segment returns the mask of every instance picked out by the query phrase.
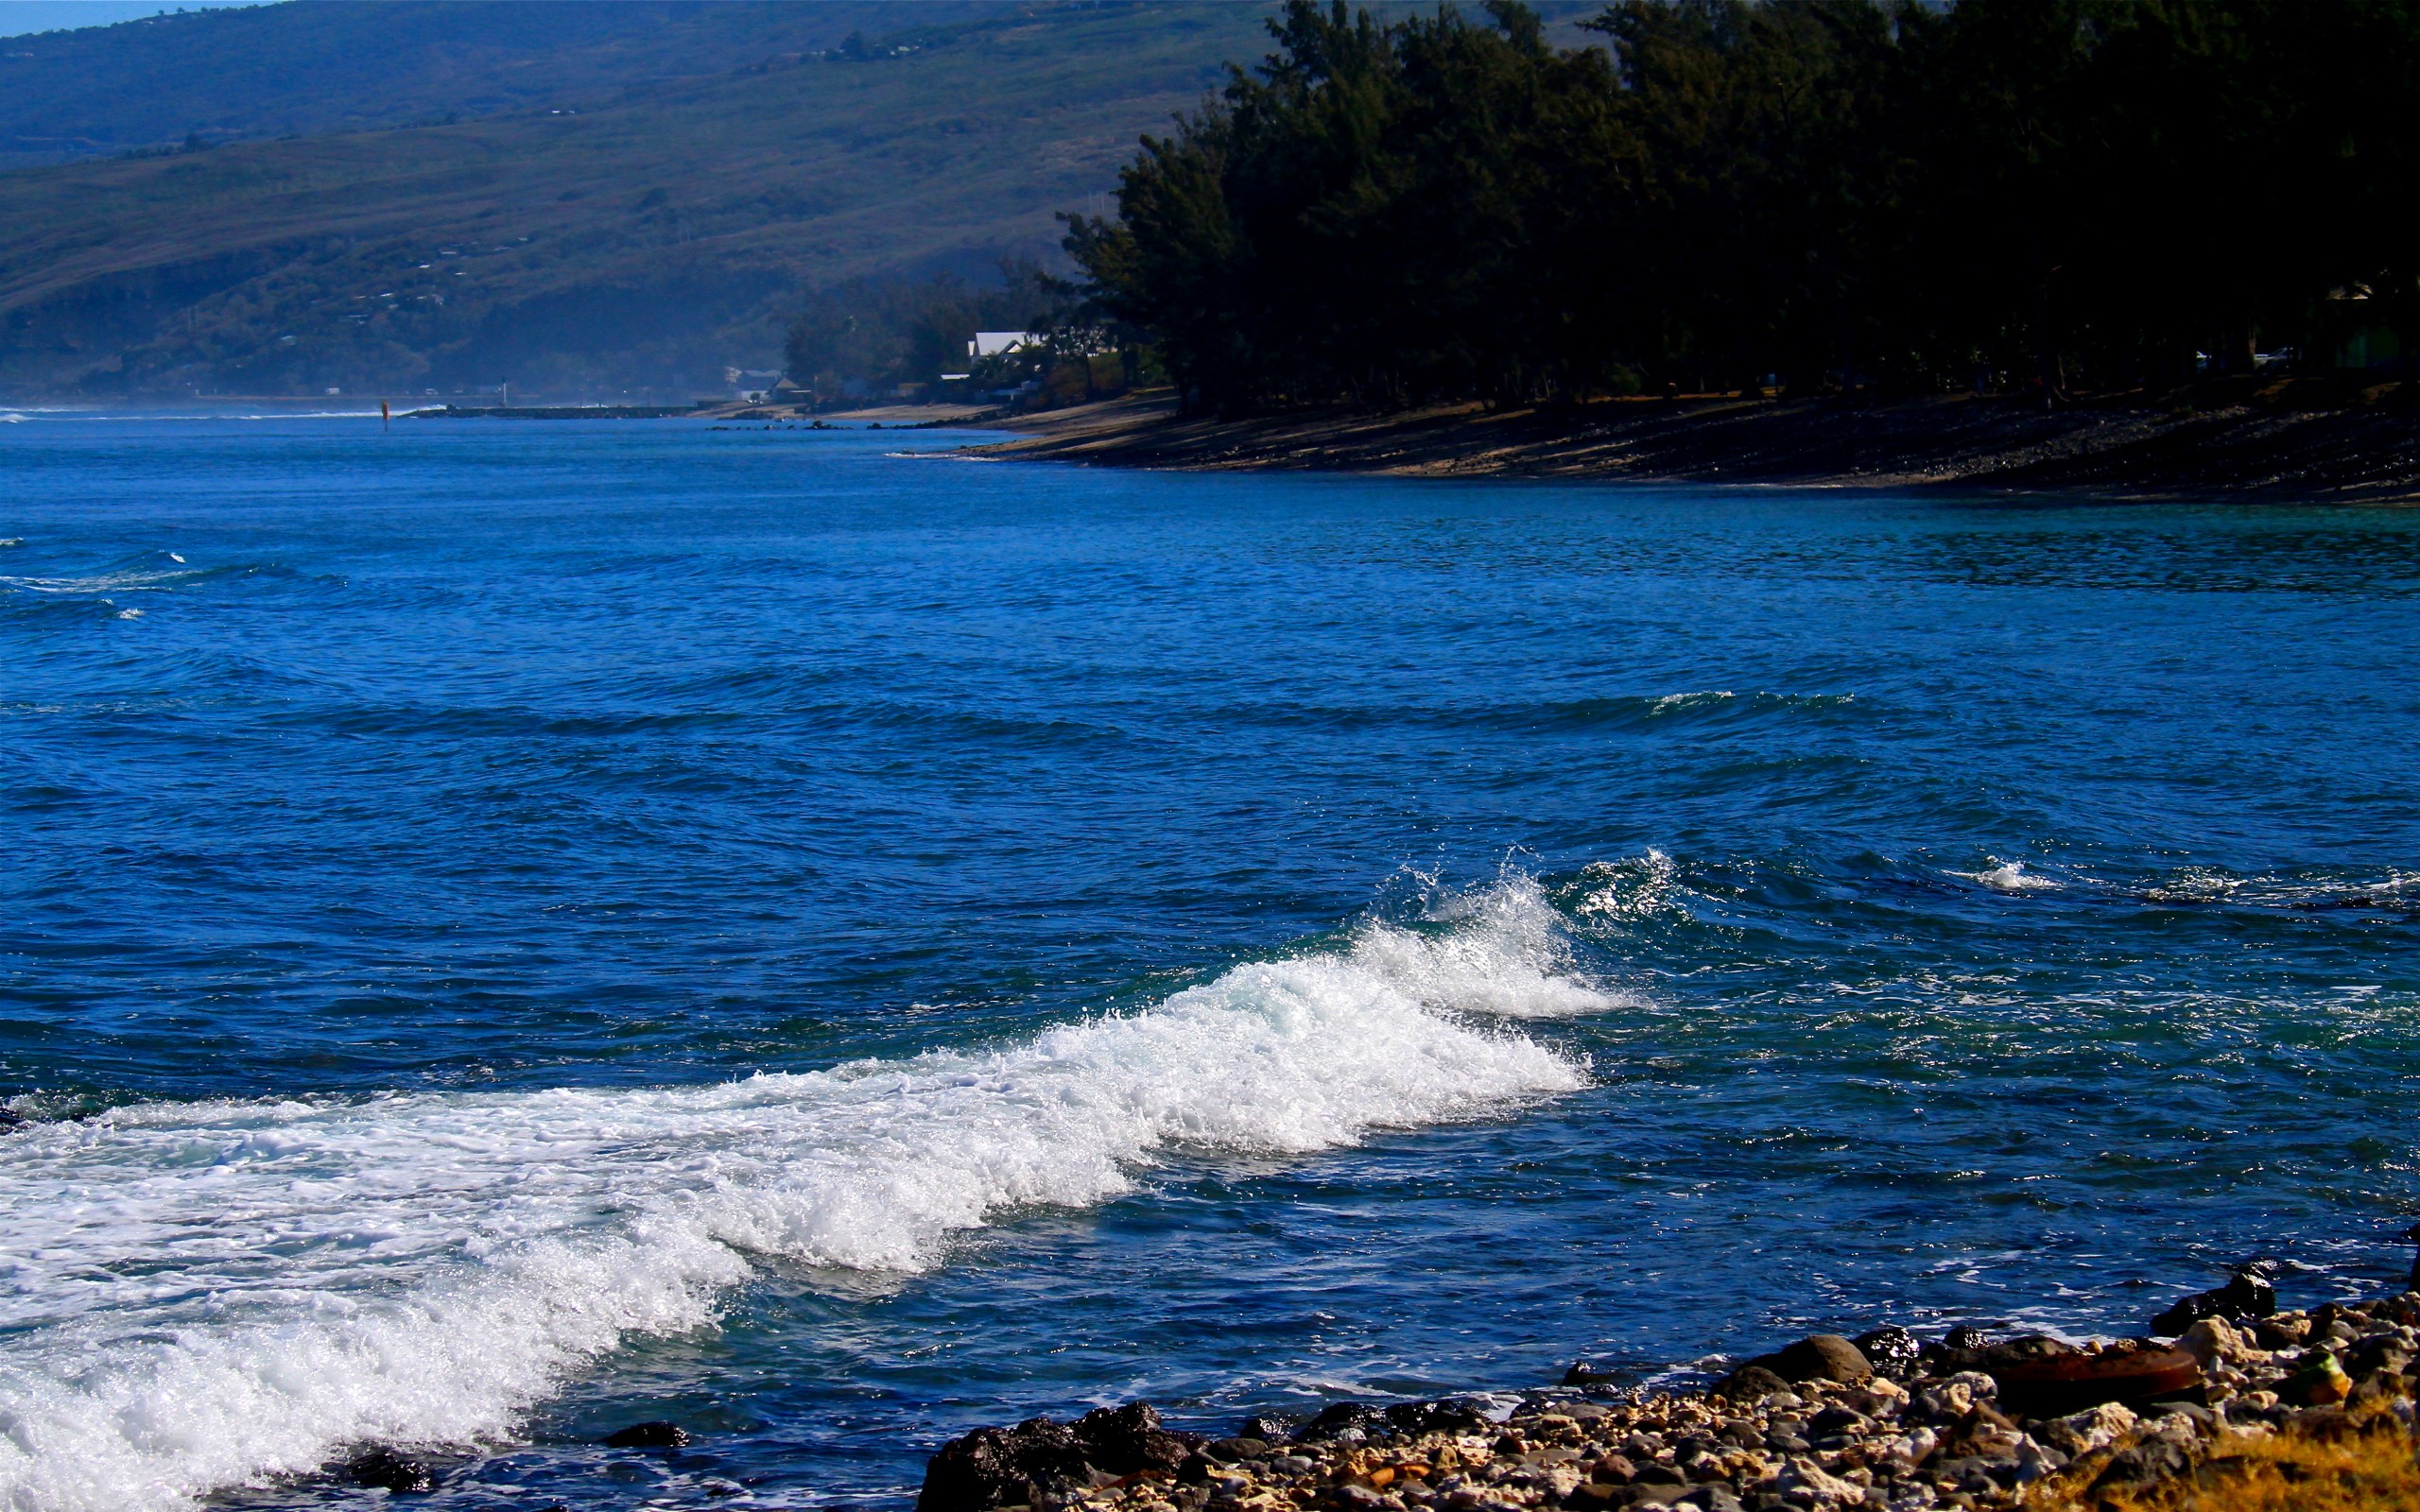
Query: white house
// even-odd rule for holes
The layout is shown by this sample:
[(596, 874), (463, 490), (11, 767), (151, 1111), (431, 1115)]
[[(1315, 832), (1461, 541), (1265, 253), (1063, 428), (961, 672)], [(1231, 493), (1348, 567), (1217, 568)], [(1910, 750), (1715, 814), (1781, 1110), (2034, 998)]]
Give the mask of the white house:
[(733, 388), (735, 397), (744, 402), (756, 403), (765, 401), (769, 395), (772, 387), (785, 377), (781, 369), (747, 369), (735, 367), (725, 367), (725, 382)]
[(1022, 347), (1042, 345), (1045, 338), (1039, 334), (1028, 332), (977, 332), (968, 346), (970, 358), (979, 359), (1007, 352)]

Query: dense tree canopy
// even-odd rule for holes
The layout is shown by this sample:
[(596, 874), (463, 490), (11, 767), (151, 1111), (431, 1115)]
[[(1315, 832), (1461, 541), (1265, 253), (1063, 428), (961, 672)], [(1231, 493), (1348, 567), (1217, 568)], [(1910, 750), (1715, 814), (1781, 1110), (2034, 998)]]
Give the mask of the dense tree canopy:
[(2420, 5), (2413, 0), (1963, 0), (1945, 8), (1867, 0), (1620, 0), (1589, 23), (1605, 45), (1560, 50), (1518, 0), (1398, 21), (1293, 0), (1270, 26), (1277, 50), (1163, 137), (1149, 137), (1122, 175), (1115, 217), (1072, 219), (1067, 242), (1103, 315), (1146, 335), (1189, 395), (1223, 408), (1340, 400), (1382, 405), (1460, 396), (1525, 403), (1653, 387), (2030, 390), (2052, 398), (2248, 369), (2256, 343), (2326, 366), (2360, 328), (2418, 336)]
[(978, 330), (1052, 332), (1078, 328), (1071, 290), (1029, 262), (1004, 262), (997, 284), (979, 285), (947, 273), (916, 280), (851, 283), (812, 293), (787, 331), (785, 366), (790, 377), (826, 400), (882, 392), (900, 383), (928, 383), (943, 372), (969, 369), (968, 342)]

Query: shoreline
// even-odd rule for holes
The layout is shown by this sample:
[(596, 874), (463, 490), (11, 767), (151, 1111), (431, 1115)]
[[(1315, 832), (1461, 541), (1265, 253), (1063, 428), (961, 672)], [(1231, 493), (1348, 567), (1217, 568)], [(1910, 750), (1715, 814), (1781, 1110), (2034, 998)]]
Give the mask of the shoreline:
[(2148, 1338), (2075, 1346), (2038, 1333), (1991, 1341), (1968, 1328), (1928, 1343), (1892, 1326), (1851, 1339), (1820, 1334), (1744, 1364), (1704, 1389), (1608, 1388), (1577, 1365), (1558, 1388), (1381, 1406), (1339, 1402), (1305, 1421), (1255, 1416), (1224, 1439), (1167, 1430), (1148, 1403), (1098, 1409), (1069, 1424), (1036, 1418), (952, 1439), (930, 1461), (916, 1512), (1606, 1512), (1635, 1506), (1705, 1512), (2051, 1508), (2057, 1512), (2405, 1506), (2420, 1496), (2413, 1395), (2420, 1287), (2364, 1302), (2279, 1313), (2257, 1264), (2225, 1287), (2179, 1305), (2198, 1316), (2169, 1344)]
[(1172, 397), (1144, 394), (1061, 410), (959, 423), (1023, 433), (1015, 439), (967, 448), (971, 455), (1177, 471), (1321, 471), (1432, 478), (1483, 477), (2083, 494), (2149, 502), (2220, 498), (2376, 504), (2420, 502), (2420, 415), (2402, 404), (2295, 408), (2292, 384), (2259, 389), (2215, 387), (2188, 407), (2087, 405), (2048, 412), (2012, 399), (1965, 397), (1891, 401), (1716, 397), (1609, 401), (1567, 410), (1507, 409), (1461, 404), (1386, 414), (1324, 408), (1231, 420), (1178, 416)]

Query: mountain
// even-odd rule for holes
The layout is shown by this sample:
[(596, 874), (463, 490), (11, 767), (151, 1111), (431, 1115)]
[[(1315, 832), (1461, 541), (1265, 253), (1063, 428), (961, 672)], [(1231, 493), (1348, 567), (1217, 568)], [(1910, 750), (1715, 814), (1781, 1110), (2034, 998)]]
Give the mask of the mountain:
[(450, 392), (510, 382), (516, 394), (678, 394), (720, 384), (724, 366), (774, 367), (784, 316), (808, 285), (945, 268), (977, 273), (1003, 255), (1047, 252), (1059, 210), (1098, 208), (1136, 139), (1218, 85), (1223, 63), (1266, 52), (1262, 5), (1202, 0), (1017, 4), (993, 0), (291, 0), (0, 41), (0, 151), (25, 165), (0, 172), (0, 388), (23, 396)]

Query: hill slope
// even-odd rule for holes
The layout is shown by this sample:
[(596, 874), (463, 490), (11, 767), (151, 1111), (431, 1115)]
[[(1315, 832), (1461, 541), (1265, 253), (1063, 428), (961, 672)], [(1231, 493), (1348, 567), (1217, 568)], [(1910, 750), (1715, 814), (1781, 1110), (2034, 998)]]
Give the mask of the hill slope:
[[(158, 135), (187, 120), (235, 137), (302, 125), (490, 109), (511, 87), (527, 93), (475, 119), (348, 131), (0, 172), (0, 389), (99, 394), (450, 390), (510, 381), (519, 394), (668, 391), (718, 383), (723, 365), (772, 366), (782, 313), (802, 284), (921, 267), (978, 268), (1004, 252), (1043, 250), (1056, 239), (1052, 215), (1106, 190), (1135, 138), (1217, 84), (1223, 61), (1264, 52), (1259, 5), (1200, 0), (1072, 4), (566, 4), (474, 8), (437, 0), (379, 0), (170, 17), (165, 22), (291, 27), (198, 72), (194, 97), (129, 115), (128, 133)], [(378, 32), (345, 31), (344, 12), (389, 15), (389, 34), (421, 37), (342, 88), (297, 59), (376, 52)], [(522, 19), (483, 41), (449, 31), (460, 12), (512, 9)], [(136, 79), (165, 64), (137, 57), (85, 75)], [(34, 117), (55, 125), (78, 119), (64, 85)], [(244, 57), (285, 58), (271, 78), (244, 82)], [(156, 26), (141, 24), (63, 35), (71, 42)], [(873, 46), (836, 53), (847, 32), (862, 29)], [(208, 116), (194, 100), (250, 100)]]
[(387, 127), (578, 103), (634, 85), (743, 69), (772, 56), (837, 47), (851, 31), (944, 25), (1004, 9), (995, 0), (289, 0), (234, 9), (159, 16), (123, 24), (0, 40), (0, 168), (179, 145)]

